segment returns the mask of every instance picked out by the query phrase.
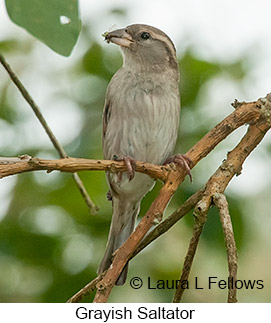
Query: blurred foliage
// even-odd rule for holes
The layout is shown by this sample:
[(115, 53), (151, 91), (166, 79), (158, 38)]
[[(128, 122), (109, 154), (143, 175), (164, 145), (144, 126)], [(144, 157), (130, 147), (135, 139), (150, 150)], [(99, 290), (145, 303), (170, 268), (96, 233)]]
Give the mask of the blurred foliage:
[(206, 82), (220, 73), (228, 73), (231, 78), (242, 80), (245, 75), (245, 72), (242, 67), (242, 61), (236, 62), (228, 65), (222, 64), (213, 63), (205, 61), (199, 59), (195, 59), (192, 53), (188, 52), (182, 57), (180, 64), (181, 82), (182, 104), (187, 107), (191, 108), (195, 107), (195, 94), (197, 94), (202, 84)]
[(77, 41), (81, 29), (81, 25), (78, 13), (78, 4), (77, 0), (57, 0), (59, 1), (49, 0), (45, 1), (39, 0), (5, 0), (7, 11), (12, 21), (18, 25), (26, 29), (30, 33), (58, 53), (67, 56), (69, 56)]
[[(111, 218), (111, 205), (106, 199), (107, 186), (103, 172), (82, 172), (80, 175), (94, 201), (101, 207), (98, 216), (89, 215), (88, 210), (72, 179), (70, 174), (37, 172), (24, 174), (11, 178), (3, 179), (1, 184), (10, 183), (11, 190), (6, 198), (9, 202), (5, 215), (0, 222), (0, 302), (63, 302), (96, 276), (96, 270), (104, 251)], [(102, 111), (106, 87), (111, 77), (121, 64), (121, 55), (115, 48), (103, 47), (91, 36), (87, 32), (83, 32), (82, 41), (89, 46), (68, 71), (51, 72), (56, 83), (63, 78), (71, 87), (61, 89), (57, 94), (59, 100), (68, 100), (78, 108), (77, 112), (80, 116), (80, 132), (64, 147), (69, 155), (90, 158), (102, 158), (101, 133)], [(154, 279), (179, 279), (180, 269), (189, 241), (193, 224), (193, 217), (191, 211), (184, 219), (151, 245), (131, 263), (129, 276), (150, 277)], [(200, 119), (199, 93), (209, 81), (219, 76), (227, 74), (231, 79), (242, 82), (245, 77), (242, 59), (229, 65), (206, 61), (194, 56), (192, 51), (187, 50), (180, 61), (182, 104), (182, 118), (194, 121)], [(25, 154), (47, 157), (56, 156), (54, 149), (50, 146), (49, 139), (47, 148), (28, 147), (27, 152), (24, 145), (14, 145), (20, 138), (18, 130), (23, 125), (21, 120), (32, 119), (37, 122), (32, 114), (22, 116), (20, 108), (24, 104), (21, 97), (14, 95), (16, 89), (10, 86), (9, 78), (1, 72), (0, 97), (0, 121), (2, 136), (7, 140), (11, 137), (14, 141), (12, 145), (3, 146), (2, 156)], [(220, 271), (227, 276), (226, 256), (222, 231), (216, 209), (211, 209), (203, 234), (192, 274), (207, 274), (206, 264), (211, 251), (213, 259), (212, 270)], [(247, 242), (250, 238), (251, 229), (245, 220), (246, 216), (240, 196), (230, 195), (229, 202), (239, 254), (241, 256)], [(114, 289), (110, 301), (131, 301), (168, 302), (172, 297), (172, 290), (162, 291), (132, 290), (128, 283), (124, 287)], [(183, 126), (181, 140), (177, 144), (176, 151), (184, 151), (200, 139), (209, 129), (210, 125), (206, 122), (191, 132), (189, 123)], [(200, 179), (194, 177), (194, 183), (184, 182), (181, 188), (177, 191), (168, 208), (167, 214), (171, 213), (202, 185)], [(142, 201), (141, 216), (146, 212), (162, 185), (159, 181), (155, 187)], [(202, 298), (187, 293), (186, 301), (223, 301), (227, 298), (225, 290), (222, 295), (212, 295)], [(0, 48), (8, 49), (7, 53), (17, 54), (17, 49), (24, 45), (15, 39), (0, 43)], [(29, 64), (34, 64), (31, 58), (32, 47), (29, 46)], [(90, 295), (84, 301), (90, 301), (94, 295)], [(126, 14), (116, 9), (117, 14)], [(52, 82), (49, 78), (43, 82)]]

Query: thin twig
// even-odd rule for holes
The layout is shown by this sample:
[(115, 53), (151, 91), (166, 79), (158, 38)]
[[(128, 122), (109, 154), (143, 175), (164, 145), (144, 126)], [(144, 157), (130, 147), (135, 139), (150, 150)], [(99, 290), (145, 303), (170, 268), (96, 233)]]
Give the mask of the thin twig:
[(99, 209), (100, 208), (96, 205), (94, 203), (90, 197), (78, 173), (73, 173), (72, 175), (75, 182), (79, 190), (87, 205), (89, 210), (90, 214), (95, 215), (98, 213)]
[(76, 303), (83, 299), (86, 296), (96, 289), (96, 286), (102, 278), (104, 274), (103, 272), (103, 274), (98, 276), (86, 285), (69, 299), (68, 299), (66, 303)]
[(2, 55), (0, 53), (0, 62), (3, 66), (9, 75), (11, 79), (18, 89), (24, 98), (28, 103), (43, 127), (55, 148), (59, 154), (60, 158), (65, 158), (68, 156), (67, 155), (62, 146), (57, 139), (48, 125), (39, 108), (32, 98), (29, 93), (16, 75), (10, 66)]
[(227, 252), (228, 265), (229, 275), (229, 279), (228, 302), (233, 303), (237, 302), (236, 294), (237, 290), (235, 286), (235, 283), (237, 279), (237, 250), (233, 230), (231, 219), (228, 206), (227, 200), (224, 194), (217, 193), (213, 197), (214, 203), (219, 210), (220, 220), (222, 225), (224, 236)]
[[(188, 281), (189, 276), (194, 258), (198, 245), (201, 234), (205, 223), (206, 223), (208, 211), (210, 204), (210, 199), (204, 195), (203, 197), (197, 204), (194, 210), (195, 221), (193, 231), (192, 237), (185, 257), (182, 273), (180, 278), (180, 282)], [(182, 297), (185, 290), (182, 283), (180, 283), (174, 295), (173, 300), (174, 303), (180, 302)]]
[[(43, 116), (40, 109), (24, 86), (10, 66), (2, 55), (0, 53), (0, 62), (3, 66), (9, 75), (11, 79), (30, 106), (35, 114), (37, 118), (46, 132), (50, 140), (62, 159), (68, 157), (63, 147), (57, 139), (50, 128), (47, 122)], [(92, 214), (96, 214), (98, 209), (93, 202), (87, 192), (81, 180), (77, 174), (73, 174), (73, 179), (75, 180), (77, 187), (78, 187)]]

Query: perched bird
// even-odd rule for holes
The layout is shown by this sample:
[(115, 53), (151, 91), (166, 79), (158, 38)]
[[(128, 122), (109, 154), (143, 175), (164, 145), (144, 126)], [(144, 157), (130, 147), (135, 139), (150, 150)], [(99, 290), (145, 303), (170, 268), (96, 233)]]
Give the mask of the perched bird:
[[(177, 155), (170, 157), (174, 149), (178, 134), (180, 107), (179, 82), (179, 73), (175, 47), (170, 38), (162, 31), (154, 27), (141, 24), (134, 24), (121, 29), (110, 32), (104, 34), (106, 41), (114, 43), (120, 46), (123, 56), (123, 65), (111, 79), (107, 91), (103, 115), (103, 150), (105, 159), (124, 160), (127, 166), (128, 172), (120, 173), (106, 173), (109, 189), (108, 199), (112, 199), (113, 215), (106, 250), (98, 271), (100, 274), (111, 265), (113, 253), (126, 241), (134, 229), (135, 221), (139, 213), (141, 200), (154, 184), (154, 180), (147, 175), (134, 172), (134, 160), (156, 164), (177, 163), (185, 167), (190, 177), (189, 159), (184, 155)], [(118, 286), (124, 284), (127, 274), (127, 265), (122, 272), (117, 282)]]

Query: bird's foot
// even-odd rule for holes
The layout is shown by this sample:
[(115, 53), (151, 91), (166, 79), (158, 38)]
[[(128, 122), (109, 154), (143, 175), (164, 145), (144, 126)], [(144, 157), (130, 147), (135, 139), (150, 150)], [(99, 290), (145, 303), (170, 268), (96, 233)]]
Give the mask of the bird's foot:
[(164, 163), (164, 165), (172, 163), (174, 163), (180, 166), (185, 169), (186, 173), (189, 177), (190, 178), (190, 182), (192, 182), (191, 166), (193, 165), (193, 163), (191, 159), (185, 155), (181, 154), (177, 154), (168, 158)]
[(108, 201), (112, 201), (112, 194), (110, 190), (109, 190), (106, 195), (106, 197)]
[(135, 168), (136, 164), (135, 159), (132, 158), (128, 156), (119, 157), (121, 156), (114, 155), (113, 159), (116, 161), (124, 161), (127, 167), (128, 177), (130, 182), (134, 177), (135, 175)]

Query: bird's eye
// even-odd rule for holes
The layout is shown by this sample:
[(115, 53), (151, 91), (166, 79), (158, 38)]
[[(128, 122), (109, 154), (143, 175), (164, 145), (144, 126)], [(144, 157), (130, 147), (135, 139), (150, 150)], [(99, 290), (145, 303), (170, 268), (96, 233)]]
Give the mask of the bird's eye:
[(150, 34), (148, 32), (145, 32), (141, 33), (141, 38), (144, 40), (146, 40), (150, 38)]

